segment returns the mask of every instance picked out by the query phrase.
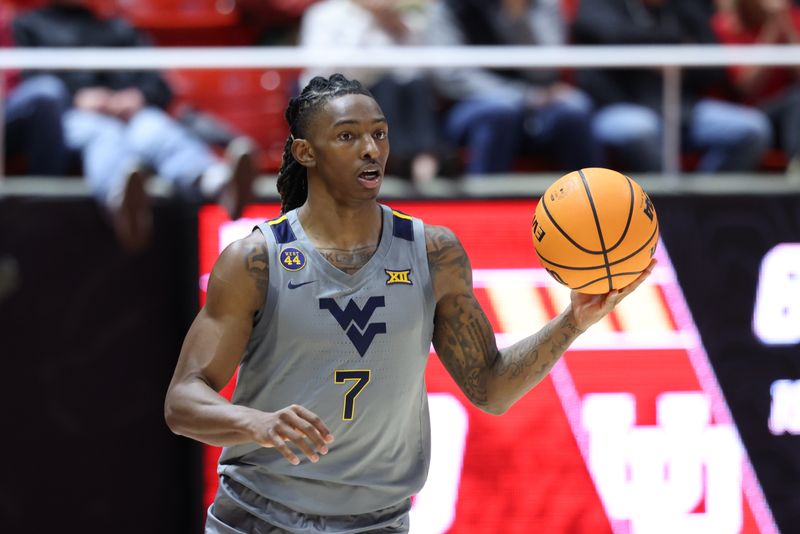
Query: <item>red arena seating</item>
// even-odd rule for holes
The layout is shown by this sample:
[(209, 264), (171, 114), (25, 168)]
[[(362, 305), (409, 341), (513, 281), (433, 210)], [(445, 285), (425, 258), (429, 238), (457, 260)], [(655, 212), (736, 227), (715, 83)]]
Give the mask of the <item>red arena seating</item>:
[(95, 2), (115, 3), (117, 15), (127, 19), (130, 23), (151, 35), (157, 44), (164, 46), (207, 46), (246, 45), (253, 44), (257, 35), (257, 29), (246, 24), (237, 8), (236, 0), (91, 0)]
[[(118, 12), (117, 5), (117, 0), (87, 0), (86, 3), (98, 13), (104, 16), (111, 16)], [(49, 0), (4, 0), (3, 3), (9, 6), (14, 12), (18, 12), (45, 6)]]
[(570, 24), (574, 22), (576, 17), (579, 4), (580, 0), (561, 0), (561, 4), (562, 12), (567, 23)]
[(117, 0), (121, 14), (137, 27), (150, 28), (168, 28), (172, 29), (183, 28), (204, 28), (234, 26), (240, 22), (240, 17), (235, 0)]
[(17, 11), (35, 8), (45, 5), (46, 0), (8, 0), (4, 3), (11, 6), (11, 8)]
[(179, 103), (188, 103), (227, 122), (240, 131), (255, 139), (262, 151), (260, 166), (262, 171), (275, 172), (279, 169), (285, 142), (288, 135), (288, 127), (285, 123), (284, 114), (290, 91), (299, 75), (297, 71), (268, 69), (198, 70), (176, 70), (166, 73)]

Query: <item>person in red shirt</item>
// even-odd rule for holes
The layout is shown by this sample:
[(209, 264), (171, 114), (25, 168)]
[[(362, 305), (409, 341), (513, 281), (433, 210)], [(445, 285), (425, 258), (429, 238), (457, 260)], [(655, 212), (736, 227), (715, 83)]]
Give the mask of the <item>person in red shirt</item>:
[[(777, 135), (778, 146), (793, 160), (800, 158), (800, 74), (799, 68), (752, 65), (754, 66), (734, 66), (728, 72), (742, 99), (746, 102), (759, 108), (767, 114)], [(732, 45), (761, 44), (767, 45), (780, 44), (800, 44), (800, 7), (795, 6), (788, 0), (734, 0), (730, 9), (717, 11), (712, 21), (713, 28), (721, 43)]]

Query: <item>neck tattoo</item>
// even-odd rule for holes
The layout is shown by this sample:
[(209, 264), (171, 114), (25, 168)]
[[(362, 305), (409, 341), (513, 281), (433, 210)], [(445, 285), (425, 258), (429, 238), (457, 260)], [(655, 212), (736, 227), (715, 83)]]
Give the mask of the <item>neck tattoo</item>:
[(333, 248), (322, 248), (318, 249), (319, 253), (332, 265), (338, 269), (348, 274), (353, 274), (360, 270), (370, 259), (377, 249), (377, 242), (376, 244), (349, 250)]

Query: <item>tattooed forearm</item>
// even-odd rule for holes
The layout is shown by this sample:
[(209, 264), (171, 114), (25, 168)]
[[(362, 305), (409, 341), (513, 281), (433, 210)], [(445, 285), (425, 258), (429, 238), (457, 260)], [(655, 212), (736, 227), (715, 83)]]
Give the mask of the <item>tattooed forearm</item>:
[(531, 387), (540, 381), (551, 369), (570, 344), (581, 332), (568, 314), (563, 314), (547, 325), (539, 332), (500, 352), (498, 357), (492, 366), (493, 376), (511, 379), (521, 379)]
[(501, 414), (542, 379), (550, 370), (569, 345), (581, 332), (576, 326), (570, 309), (552, 321), (539, 332), (502, 351), (497, 349), (492, 326), (478, 303), (472, 289), (472, 270), (466, 254), (454, 234), (446, 228), (426, 227), (426, 244), (431, 275), (437, 303), (436, 310), (433, 341), (438, 356), (470, 401), (490, 413)]
[(248, 273), (255, 281), (262, 300), (267, 290), (269, 281), (267, 248), (265, 244), (257, 244), (250, 247), (245, 257), (245, 266)]
[(433, 342), (440, 359), (471, 402), (478, 406), (487, 407), (489, 403), (488, 378), (487, 370), (497, 351), (492, 327), (471, 291), (472, 270), (468, 259), (456, 237), (449, 229), (441, 227), (426, 227), (426, 245), (434, 291), (437, 295), (437, 306)]
[[(538, 363), (540, 358), (538, 346), (538, 340), (530, 338), (519, 344), (523, 346), (507, 351), (506, 356), (499, 352), (493, 366), (494, 375), (499, 377), (506, 376), (512, 378), (516, 378), (525, 372), (525, 371)], [(538, 338), (538, 335), (533, 337)]]
[(377, 248), (377, 244), (351, 250), (328, 248), (322, 248), (318, 249), (325, 259), (335, 267), (344, 272), (349, 274), (353, 274), (362, 268), (369, 260), (375, 252)]

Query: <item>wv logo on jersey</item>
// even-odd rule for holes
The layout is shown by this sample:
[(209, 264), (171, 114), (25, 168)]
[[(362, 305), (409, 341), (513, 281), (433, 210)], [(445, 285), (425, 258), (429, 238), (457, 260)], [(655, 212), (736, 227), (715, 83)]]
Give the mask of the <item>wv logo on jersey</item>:
[(386, 284), (387, 285), (397, 284), (414, 285), (410, 277), (411, 269), (394, 271), (393, 270), (383, 269), (388, 277)]
[(384, 296), (376, 296), (368, 299), (363, 308), (359, 308), (355, 301), (350, 299), (343, 311), (333, 298), (319, 298), (319, 309), (326, 309), (331, 313), (359, 353), (363, 357), (377, 334), (383, 334), (387, 332), (386, 323), (369, 323), (370, 319), (377, 308), (386, 306)]

